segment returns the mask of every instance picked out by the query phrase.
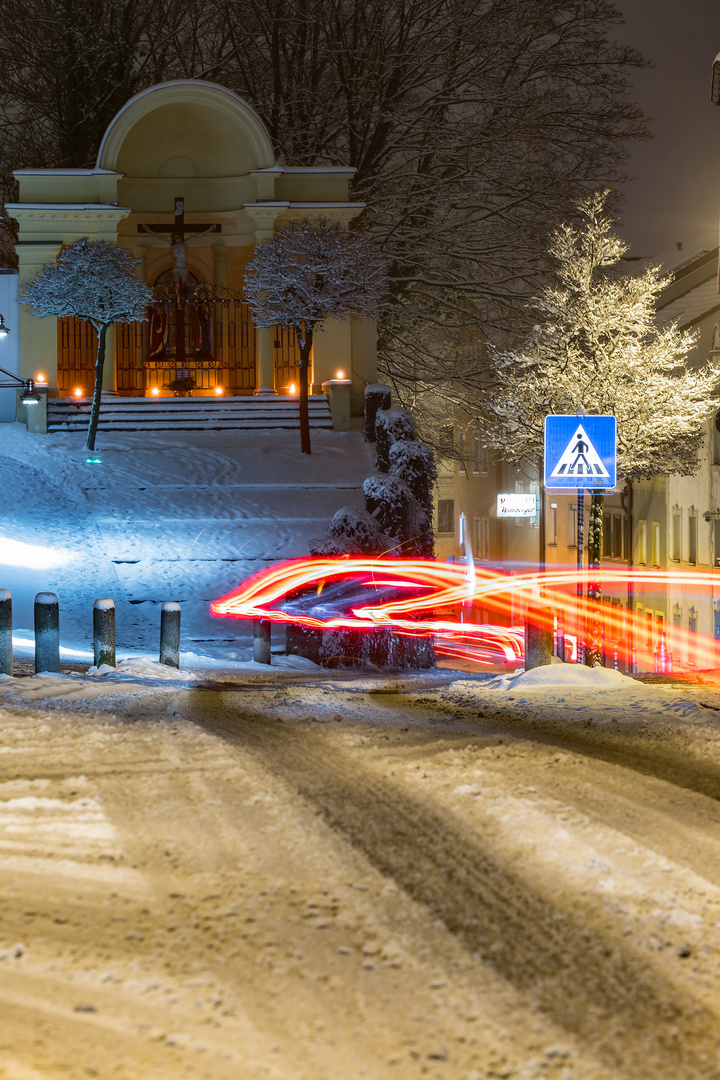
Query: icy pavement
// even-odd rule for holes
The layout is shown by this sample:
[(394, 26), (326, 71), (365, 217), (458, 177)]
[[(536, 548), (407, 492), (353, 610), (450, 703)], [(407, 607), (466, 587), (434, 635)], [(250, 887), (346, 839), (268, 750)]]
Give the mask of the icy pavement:
[(0, 525), (0, 587), (12, 592), (16, 651), (28, 656), (32, 649), (32, 602), (37, 592), (52, 591), (60, 596), (62, 657), (68, 660), (92, 659), (92, 603), (99, 598), (115, 599), (118, 651), (122, 658), (158, 649), (160, 604), (169, 599), (182, 604), (182, 648), (185, 654), (228, 662), (250, 658), (250, 639), (247, 624), (211, 618), (208, 604), (272, 561), (307, 555), (307, 539), (323, 532), (338, 507), (363, 503), (361, 483), (373, 470), (372, 451), (358, 432), (315, 431), (311, 456), (300, 457), (297, 431), (125, 433), (99, 436), (98, 463), (88, 463), (82, 434), (32, 435), (20, 425), (0, 425), (0, 482), (3, 492), (3, 513)]

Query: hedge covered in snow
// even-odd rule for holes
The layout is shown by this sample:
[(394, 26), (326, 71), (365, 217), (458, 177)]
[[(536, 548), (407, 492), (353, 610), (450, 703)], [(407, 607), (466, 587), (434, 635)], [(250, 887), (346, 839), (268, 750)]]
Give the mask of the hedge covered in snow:
[(383, 410), (379, 410), (376, 416), (375, 432), (376, 454), (375, 465), (379, 472), (385, 473), (389, 471), (390, 463), (389, 455), (392, 444), (399, 441), (417, 441), (417, 430), (415, 422), (411, 415), (405, 410), (397, 407)]
[(375, 443), (375, 431), (376, 417), (378, 410), (385, 410), (390, 408), (392, 403), (391, 389), (386, 384), (376, 383), (367, 386), (365, 390), (364, 421), (364, 435), (365, 441)]

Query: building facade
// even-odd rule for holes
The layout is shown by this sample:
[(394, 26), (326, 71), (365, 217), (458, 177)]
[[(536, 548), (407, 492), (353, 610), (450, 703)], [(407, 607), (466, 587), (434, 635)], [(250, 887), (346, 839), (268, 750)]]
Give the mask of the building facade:
[[(348, 186), (354, 170), (340, 167), (291, 168), (278, 165), (268, 133), (257, 114), (233, 92), (212, 83), (189, 80), (161, 84), (140, 93), (123, 107), (106, 130), (94, 169), (18, 170), (19, 200), (5, 209), (18, 225), (19, 286), (56, 258), (61, 246), (84, 236), (123, 245), (140, 259), (138, 273), (160, 296), (146, 323), (118, 326), (110, 336), (105, 389), (126, 396), (166, 395), (174, 378), (192, 378), (196, 394), (286, 394), (297, 381), (297, 350), (292, 331), (254, 328), (242, 296), (243, 272), (254, 246), (294, 218), (322, 218), (347, 225), (363, 208), (349, 200)], [(24, 306), (19, 311), (19, 375), (35, 379), (39, 375), (62, 396), (92, 389), (95, 351), (94, 331), (79, 320), (38, 319)], [(316, 338), (311, 379), (315, 392), (340, 371), (352, 381), (352, 398), (361, 410), (365, 384), (376, 379), (376, 339), (374, 323), (351, 321), (330, 323)], [(185, 294), (177, 292), (180, 270)]]
[[(691, 476), (660, 476), (605, 494), (603, 530), (603, 563), (609, 567), (683, 571), (687, 580), (681, 583), (635, 586), (615, 584), (604, 593), (603, 602), (621, 611), (624, 642), (631, 641), (628, 611), (636, 615), (632, 638), (640, 670), (652, 669), (661, 639), (673, 655), (676, 666), (690, 670), (718, 666), (710, 645), (720, 639), (720, 411), (708, 419), (696, 469)], [(438, 482), (438, 552), (444, 558), (462, 555), (459, 531), (460, 514), (464, 514), (474, 559), (480, 565), (509, 574), (536, 569), (544, 557), (545, 566), (571, 570), (578, 565), (578, 500), (575, 492), (544, 491), (545, 544), (542, 552), (539, 513), (532, 517), (500, 518), (497, 513), (497, 494), (535, 494), (539, 508), (538, 470), (510, 468), (499, 454), (488, 451), (466, 417), (458, 415), (455, 427), (456, 462), (446, 463)], [(676, 322), (681, 329), (694, 331), (698, 338), (689, 362), (698, 366), (720, 353), (720, 297), (718, 293), (718, 249), (702, 252), (673, 269), (658, 305), (659, 322)], [(590, 497), (584, 497), (582, 564), (586, 567)], [(691, 580), (695, 570), (717, 575), (717, 586), (698, 588)], [(473, 613), (476, 621), (498, 621), (481, 610)], [(606, 652), (611, 658), (614, 642), (606, 641)]]

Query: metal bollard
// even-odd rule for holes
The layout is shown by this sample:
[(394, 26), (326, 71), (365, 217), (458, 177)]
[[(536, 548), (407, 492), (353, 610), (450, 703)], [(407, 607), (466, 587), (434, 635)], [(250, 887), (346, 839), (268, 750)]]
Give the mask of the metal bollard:
[(181, 605), (177, 602), (163, 602), (161, 609), (160, 647), (159, 663), (179, 669), (180, 630), (181, 616)]
[(8, 590), (0, 589), (0, 673), (12, 676), (13, 670), (12, 637), (12, 603), (11, 594)]
[(253, 660), (257, 663), (271, 665), (271, 621), (266, 619), (255, 619), (253, 622)]
[(115, 640), (115, 607), (113, 599), (98, 599), (94, 602), (93, 609), (94, 663), (97, 668), (103, 665), (116, 667)]
[(35, 598), (34, 609), (35, 655), (35, 673), (46, 672), (59, 673), (60, 669), (59, 654), (59, 603), (56, 593), (38, 593)]

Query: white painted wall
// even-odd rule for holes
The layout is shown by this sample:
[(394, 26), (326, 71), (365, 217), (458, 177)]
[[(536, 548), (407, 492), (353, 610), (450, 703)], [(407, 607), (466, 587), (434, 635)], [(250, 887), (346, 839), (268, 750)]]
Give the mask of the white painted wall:
[[(18, 304), (18, 275), (16, 270), (0, 269), (0, 312), (4, 317), (5, 324), (10, 328), (10, 333), (0, 337), (0, 367), (16, 375), (19, 369), (18, 328), (19, 323)], [(16, 407), (16, 389), (0, 389), (0, 422), (14, 422)], [(1, 372), (0, 381), (6, 378)]]

